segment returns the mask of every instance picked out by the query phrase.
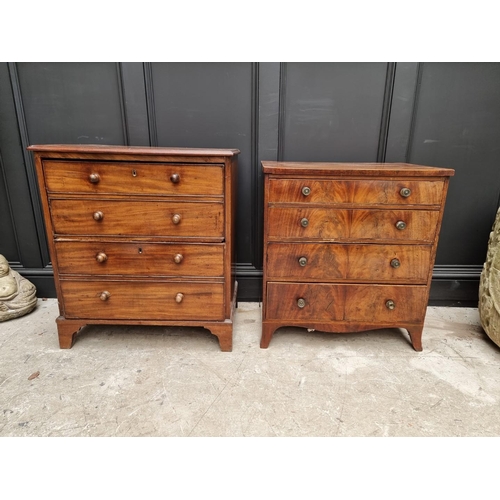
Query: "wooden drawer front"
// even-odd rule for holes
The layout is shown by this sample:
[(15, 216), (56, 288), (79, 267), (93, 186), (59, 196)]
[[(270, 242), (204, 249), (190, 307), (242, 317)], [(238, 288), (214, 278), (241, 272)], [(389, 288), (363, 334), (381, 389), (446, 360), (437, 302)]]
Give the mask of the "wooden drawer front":
[[(436, 232), (439, 215), (438, 211), (412, 210), (353, 210), (350, 231), (350, 238), (353, 240), (389, 240), (410, 241), (433, 242)], [(403, 229), (398, 229), (399, 223), (404, 223)]]
[(323, 203), (334, 204), (351, 203), (365, 205), (369, 204), (418, 205), (440, 205), (442, 199), (444, 180), (430, 181), (406, 180), (323, 180), (301, 179), (272, 179), (269, 183), (269, 201), (273, 203)]
[(342, 279), (347, 276), (348, 261), (346, 245), (314, 243), (305, 244), (293, 243), (286, 244), (278, 243), (268, 243), (267, 248), (266, 270), (268, 279), (276, 279), (301, 280), (314, 279), (329, 280)]
[[(68, 200), (52, 199), (50, 203), (54, 232), (58, 234), (93, 235), (133, 235), (175, 237), (199, 237), (222, 238), (224, 231), (223, 203), (194, 203), (182, 202), (107, 200), (74, 199)], [(176, 215), (180, 215), (180, 221), (175, 225), (174, 219)], [(102, 213), (102, 219), (96, 221), (94, 217)]]
[[(327, 321), (342, 320), (344, 313), (344, 288), (340, 285), (298, 283), (280, 283), (270, 282), (267, 286), (267, 294), (266, 319), (306, 320), (321, 321)], [(299, 301), (304, 301), (302, 305)]]
[(274, 280), (282, 279), (293, 280), (314, 280), (331, 281), (342, 279), (370, 282), (383, 281), (389, 282), (410, 281), (427, 283), (431, 250), (430, 246), (417, 245), (413, 246), (405, 245), (345, 245), (325, 243), (307, 243), (303, 244), (295, 243), (282, 244), (278, 243), (269, 243), (267, 247), (267, 261), (266, 266), (268, 279)]
[(380, 281), (390, 282), (407, 281), (419, 282), (423, 284), (427, 283), (432, 247), (423, 245), (348, 245), (348, 262), (347, 279), (371, 282)]
[[(267, 286), (267, 310), (265, 319), (269, 320), (310, 321), (318, 322), (327, 321), (345, 321), (389, 324), (403, 321), (407, 323), (419, 322), (425, 313), (427, 294), (427, 287), (423, 286), (385, 285), (345, 285), (320, 283), (316, 284), (300, 283), (280, 283), (270, 282)], [(304, 300), (301, 307), (299, 307), (299, 300)]]
[(350, 215), (349, 210), (336, 210), (325, 208), (294, 208), (268, 207), (268, 235), (270, 239), (293, 238), (339, 239), (347, 239), (349, 234), (349, 225)]
[(224, 244), (209, 245), (205, 244), (161, 243), (132, 243), (103, 241), (99, 242), (83, 242), (57, 241), (55, 244), (58, 261), (59, 273), (66, 274), (99, 275), (185, 276), (218, 277), (223, 276), (223, 260)]
[(269, 189), (268, 200), (272, 203), (296, 203), (300, 202), (309, 203), (345, 203), (349, 202), (350, 196), (350, 183), (346, 181), (318, 180), (306, 179), (271, 179), (269, 182)]
[(219, 196), (223, 195), (223, 165), (197, 165), (141, 163), (120, 163), (65, 161), (45, 160), (43, 165), (46, 185), (48, 192), (83, 193), (107, 193), (141, 195), (198, 195)]
[(404, 180), (362, 180), (358, 181), (353, 181), (351, 202), (357, 204), (364, 204), (418, 205), (440, 205), (442, 198), (444, 184), (444, 180), (432, 181)]
[(409, 323), (421, 321), (425, 314), (427, 294), (427, 287), (423, 286), (385, 285), (346, 285), (345, 320), (352, 321), (378, 323), (405, 322)]
[[(64, 301), (65, 317), (70, 318), (94, 319), (153, 320), (224, 320), (224, 283), (209, 284), (204, 283), (133, 281), (73, 281), (61, 280), (61, 288)], [(178, 293), (183, 295), (180, 303), (175, 300)]]
[[(269, 239), (291, 239), (354, 240), (386, 241), (388, 240), (433, 242), (439, 217), (439, 211), (413, 210), (338, 210), (330, 208), (314, 208), (280, 207), (274, 206), (268, 208), (268, 231)], [(404, 222), (404, 229), (398, 229), (397, 224)]]

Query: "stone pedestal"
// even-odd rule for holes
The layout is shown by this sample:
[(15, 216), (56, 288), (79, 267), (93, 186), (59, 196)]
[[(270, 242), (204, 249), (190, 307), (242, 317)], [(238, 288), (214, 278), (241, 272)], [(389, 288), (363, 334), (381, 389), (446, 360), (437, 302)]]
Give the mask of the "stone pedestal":
[(482, 326), (486, 333), (494, 343), (500, 346), (500, 209), (497, 213), (495, 221), (490, 235), (486, 260), (481, 274), (479, 290), (479, 302), (478, 306), (479, 314)]
[(32, 283), (15, 271), (10, 268), (8, 262), (4, 256), (0, 254), (0, 322), (19, 317), (29, 313), (34, 309), (37, 303), (36, 292), (36, 288)]

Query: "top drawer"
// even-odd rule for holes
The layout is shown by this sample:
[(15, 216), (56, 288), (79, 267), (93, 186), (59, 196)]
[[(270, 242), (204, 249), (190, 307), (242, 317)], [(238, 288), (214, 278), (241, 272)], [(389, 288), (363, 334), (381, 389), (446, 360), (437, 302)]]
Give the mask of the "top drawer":
[(441, 205), (444, 183), (443, 179), (433, 180), (367, 180), (331, 180), (309, 179), (271, 179), (269, 183), (269, 202), (276, 203), (307, 203), (372, 205), (376, 204), (387, 205)]
[(48, 192), (59, 193), (125, 194), (144, 195), (192, 195), (223, 196), (223, 164), (206, 164), (196, 165), (161, 163), (123, 162), (66, 161), (50, 160), (45, 160), (43, 164), (46, 187)]

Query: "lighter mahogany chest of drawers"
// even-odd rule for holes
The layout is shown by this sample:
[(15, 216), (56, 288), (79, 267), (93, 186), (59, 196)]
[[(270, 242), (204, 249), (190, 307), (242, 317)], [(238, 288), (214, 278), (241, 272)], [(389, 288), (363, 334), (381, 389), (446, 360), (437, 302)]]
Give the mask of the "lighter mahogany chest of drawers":
[(238, 150), (154, 148), (148, 147), (45, 145), (28, 147), (34, 154), (61, 316), (57, 320), (60, 348), (70, 348), (79, 329), (86, 324), (121, 324), (197, 326), (205, 327), (217, 336), (222, 351), (232, 351), (232, 317), (236, 301), (237, 285), (231, 270), (234, 257), (234, 221), (236, 174)]
[(262, 348), (267, 348), (276, 329), (282, 326), (298, 326), (326, 332), (352, 332), (385, 328), (405, 328), (409, 333), (413, 349), (422, 350), (422, 334), (439, 234), (449, 179), (455, 172), (450, 169), (403, 164), (375, 164), (272, 162), (262, 162), (265, 181), (263, 308)]

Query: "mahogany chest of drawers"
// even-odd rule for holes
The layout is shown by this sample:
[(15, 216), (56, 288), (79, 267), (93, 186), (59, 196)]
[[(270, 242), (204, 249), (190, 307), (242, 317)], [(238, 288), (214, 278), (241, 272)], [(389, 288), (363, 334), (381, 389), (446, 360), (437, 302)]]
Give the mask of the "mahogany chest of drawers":
[(234, 218), (237, 160), (238, 150), (192, 149), (84, 145), (43, 145), (28, 147), (34, 154), (61, 316), (56, 319), (60, 348), (71, 348), (76, 332), (85, 324), (127, 324), (205, 327), (217, 336), (222, 351), (232, 351), (232, 318), (236, 300), (237, 286), (232, 271), (234, 256)]
[(405, 164), (375, 164), (277, 162), (267, 161), (262, 163), (265, 182), (264, 232), (263, 319), (261, 347), (267, 348), (276, 329), (282, 326), (298, 326), (326, 332), (350, 332), (388, 328), (405, 328), (409, 333), (413, 349), (422, 350), (421, 340), (439, 234), (449, 179), (455, 172), (450, 169)]

